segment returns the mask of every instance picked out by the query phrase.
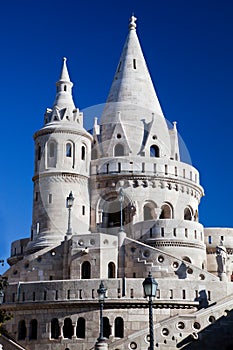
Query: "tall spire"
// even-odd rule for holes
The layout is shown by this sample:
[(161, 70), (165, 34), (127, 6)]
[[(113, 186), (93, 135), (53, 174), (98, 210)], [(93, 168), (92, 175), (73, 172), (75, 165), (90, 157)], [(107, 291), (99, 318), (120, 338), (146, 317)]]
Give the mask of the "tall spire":
[(135, 104), (149, 109), (150, 111), (163, 116), (163, 114), (149, 73), (147, 67), (136, 32), (136, 18), (133, 14), (129, 21), (129, 31), (113, 81), (108, 97), (107, 102), (126, 102)]
[(70, 82), (69, 73), (68, 75), (67, 63), (66, 65), (67, 58), (65, 57), (63, 57), (63, 64), (61, 72), (60, 81), (63, 81)]
[(56, 83), (57, 89), (56, 97), (54, 102), (54, 106), (58, 107), (59, 109), (70, 108), (71, 110), (75, 109), (75, 107), (72, 96), (72, 88), (73, 84), (70, 80), (66, 62), (67, 60), (64, 56), (63, 60), (63, 64), (62, 67), (59, 81)]
[[(141, 141), (147, 131), (147, 125), (150, 125), (152, 114), (154, 117), (152, 131), (157, 138), (163, 149), (162, 154), (165, 156), (170, 155), (170, 138), (167, 125), (158, 99), (148, 70), (136, 31), (136, 18), (133, 14), (129, 21), (129, 30), (112, 84), (101, 119), (102, 131), (102, 142), (103, 152), (107, 154), (107, 147), (105, 144), (107, 140), (111, 139), (112, 135), (113, 125), (118, 123), (117, 118), (119, 110), (121, 113), (121, 122), (124, 126), (125, 133), (129, 141), (130, 149), (134, 155), (140, 154), (142, 147)], [(134, 130), (134, 137), (132, 137), (132, 130)]]

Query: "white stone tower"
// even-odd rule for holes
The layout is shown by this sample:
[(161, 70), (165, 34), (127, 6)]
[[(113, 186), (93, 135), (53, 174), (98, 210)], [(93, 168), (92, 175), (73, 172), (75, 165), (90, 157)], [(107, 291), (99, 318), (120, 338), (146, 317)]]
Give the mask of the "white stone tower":
[(94, 130), (94, 143), (92, 153), (92, 209), (92, 228), (109, 233), (118, 233), (120, 224), (120, 207), (119, 188), (123, 190), (124, 199), (123, 208), (123, 225), (128, 237), (138, 240), (175, 255), (203, 269), (206, 264), (206, 255), (204, 241), (203, 227), (198, 221), (198, 205), (203, 194), (203, 190), (199, 183), (199, 172), (189, 164), (183, 163), (180, 159), (178, 136), (175, 121), (172, 130), (168, 127), (150, 77), (136, 32), (136, 18), (132, 15), (129, 25), (129, 33), (126, 40), (101, 119), (100, 127), (95, 121)]
[(44, 127), (34, 134), (35, 146), (35, 170), (33, 179), (34, 183), (33, 215), (31, 235), (31, 240), (28, 245), (28, 251), (32, 251), (40, 249), (44, 247), (60, 243), (66, 234), (68, 222), (68, 212), (66, 206), (66, 198), (71, 190), (75, 198), (72, 210), (71, 221), (72, 233), (74, 234), (87, 232), (89, 228), (89, 219), (90, 211), (88, 182), (89, 176), (90, 152), (92, 136), (83, 128), (83, 114), (75, 107), (72, 96), (72, 88), (73, 84), (70, 80), (66, 64), (66, 58), (64, 58), (60, 78), (56, 84), (57, 88), (56, 97), (52, 109), (47, 109), (44, 118)]

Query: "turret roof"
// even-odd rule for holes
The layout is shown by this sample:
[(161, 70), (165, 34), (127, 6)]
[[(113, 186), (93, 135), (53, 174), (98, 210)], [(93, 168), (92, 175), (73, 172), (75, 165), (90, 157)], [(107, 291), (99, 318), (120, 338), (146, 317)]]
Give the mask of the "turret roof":
[(144, 108), (146, 108), (160, 115), (163, 115), (163, 113), (154, 88), (144, 57), (136, 32), (136, 17), (132, 16), (129, 23), (129, 31), (119, 62), (108, 97), (107, 102), (125, 102), (135, 104)]

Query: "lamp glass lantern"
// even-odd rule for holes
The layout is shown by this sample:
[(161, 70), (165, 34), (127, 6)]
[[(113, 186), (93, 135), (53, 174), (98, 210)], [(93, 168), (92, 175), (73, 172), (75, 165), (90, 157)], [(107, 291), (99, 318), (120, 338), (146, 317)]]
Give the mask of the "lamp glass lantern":
[(151, 298), (151, 297), (155, 297), (156, 295), (158, 284), (156, 280), (152, 277), (151, 272), (149, 272), (148, 277), (147, 276), (143, 282), (143, 287), (145, 296)]
[(68, 194), (70, 195), (66, 198), (66, 202), (67, 208), (71, 208), (72, 207), (74, 202), (74, 198), (72, 192), (72, 191)]
[(99, 288), (97, 291), (99, 300), (100, 302), (104, 302), (104, 301), (106, 297), (106, 292), (107, 290), (104, 286), (103, 281), (101, 281)]

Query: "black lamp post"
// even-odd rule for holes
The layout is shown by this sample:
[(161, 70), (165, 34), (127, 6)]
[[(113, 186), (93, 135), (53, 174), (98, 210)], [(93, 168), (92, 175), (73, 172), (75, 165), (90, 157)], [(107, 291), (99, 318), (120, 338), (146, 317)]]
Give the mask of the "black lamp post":
[(99, 288), (97, 291), (99, 300), (100, 308), (100, 331), (99, 335), (98, 342), (102, 342), (106, 340), (105, 339), (103, 335), (103, 307), (106, 296), (106, 292), (107, 290), (104, 286), (103, 281), (101, 281)]
[(119, 189), (119, 193), (120, 209), (120, 231), (124, 231), (123, 222), (123, 208), (124, 196), (123, 189), (121, 188)]
[(69, 194), (69, 195), (66, 199), (66, 206), (68, 209), (68, 222), (67, 235), (71, 235), (72, 234), (71, 221), (71, 208), (73, 207), (74, 199), (72, 192), (72, 190)]
[(152, 298), (156, 296), (156, 293), (158, 284), (156, 280), (152, 277), (151, 272), (149, 272), (148, 277), (143, 281), (143, 285), (145, 297), (149, 298), (148, 299), (149, 307), (149, 325), (150, 341), (150, 345), (149, 350), (154, 350), (154, 333), (153, 314), (153, 303)]

